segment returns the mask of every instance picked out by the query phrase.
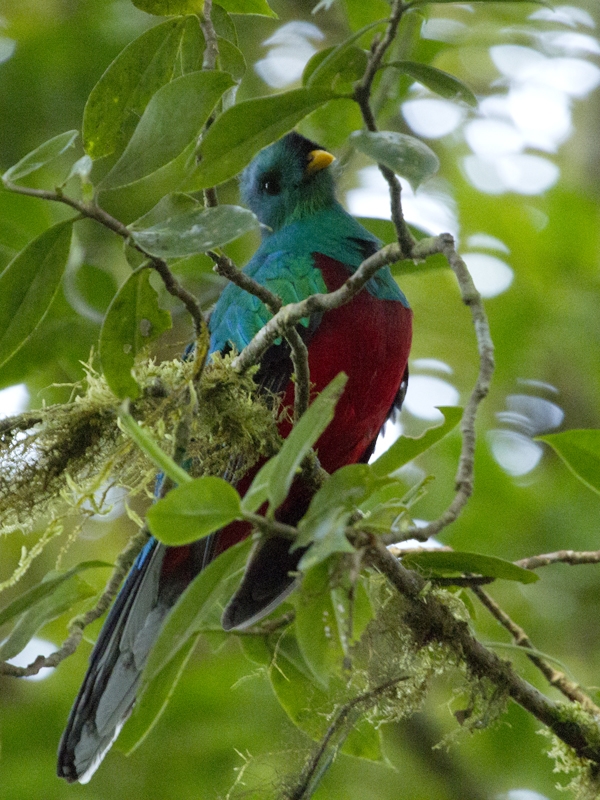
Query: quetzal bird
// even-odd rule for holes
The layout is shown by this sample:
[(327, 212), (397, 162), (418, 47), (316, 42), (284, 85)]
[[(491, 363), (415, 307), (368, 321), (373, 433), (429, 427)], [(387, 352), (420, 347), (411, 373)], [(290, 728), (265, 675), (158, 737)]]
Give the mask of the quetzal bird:
[[(360, 263), (379, 249), (381, 243), (345, 211), (336, 200), (330, 153), (294, 131), (259, 153), (241, 176), (241, 196), (263, 225), (263, 242), (243, 271), (288, 302), (300, 301), (313, 293), (337, 290)], [(58, 774), (70, 781), (88, 782), (132, 710), (140, 676), (163, 620), (188, 584), (215, 556), (251, 533), (247, 524), (235, 523), (186, 547), (167, 547), (151, 538), (138, 557), (109, 614), (90, 657), (89, 668), (70, 715), (59, 749)], [(322, 467), (330, 473), (345, 465), (367, 461), (373, 452), (377, 437), (388, 416), (401, 405), (408, 377), (407, 364), (412, 332), (412, 311), (387, 267), (380, 270), (350, 303), (324, 314), (316, 314), (297, 327), (308, 348), (312, 393), (321, 391), (342, 370), (349, 377), (332, 421), (315, 446)], [(247, 627), (273, 609), (291, 590), (300, 553), (289, 553), (290, 541), (271, 537), (254, 549), (241, 584), (222, 616), (225, 630)], [(224, 290), (210, 318), (211, 352), (241, 351), (271, 316), (261, 301), (230, 283)], [(283, 404), (293, 407), (294, 389), (289, 345), (284, 341), (271, 346), (263, 358), (255, 381), (272, 392), (283, 394)], [(280, 520), (295, 525), (306, 512), (311, 496), (296, 481), (278, 516)], [(281, 423), (281, 434), (288, 435), (290, 423)], [(238, 487), (243, 493), (249, 482), (243, 479)]]

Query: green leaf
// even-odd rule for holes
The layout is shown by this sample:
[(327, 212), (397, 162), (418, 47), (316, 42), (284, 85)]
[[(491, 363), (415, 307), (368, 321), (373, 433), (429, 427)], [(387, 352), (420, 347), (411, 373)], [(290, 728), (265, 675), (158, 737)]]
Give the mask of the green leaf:
[(277, 466), (273, 470), (269, 486), (268, 495), (272, 511), (278, 508), (285, 499), (301, 462), (329, 424), (333, 418), (336, 404), (343, 391), (348, 377), (341, 372), (317, 397), (300, 419), (285, 440), (279, 453), (276, 458)]
[(273, 11), (265, 0), (220, 0), (219, 5), (229, 13), (242, 14), (253, 14), (275, 18), (279, 16)]
[[(274, 692), (281, 706), (294, 724), (315, 741), (320, 741), (328, 731), (332, 717), (349, 699), (345, 681), (333, 678), (330, 682), (329, 693), (315, 683), (292, 634), (288, 633), (278, 639), (272, 650), (269, 675)], [(378, 761), (383, 759), (378, 732), (365, 720), (359, 721), (360, 709), (349, 714), (345, 724), (339, 726), (324, 753), (325, 760), (330, 760), (340, 747), (344, 753)]]
[(201, 69), (204, 42), (197, 17), (192, 16), (166, 21), (146, 31), (126, 47), (109, 66), (92, 90), (85, 106), (83, 120), (83, 141), (86, 152), (94, 159), (109, 155), (128, 139), (149, 101), (159, 88), (173, 80), (179, 68), (183, 73)]
[(56, 136), (47, 141), (28, 154), (17, 163), (8, 169), (2, 176), (3, 181), (13, 183), (26, 176), (36, 171), (62, 154), (73, 145), (79, 134), (78, 130), (71, 130)]
[(454, 575), (468, 573), (494, 578), (516, 581), (526, 584), (536, 582), (540, 577), (532, 571), (524, 569), (504, 559), (470, 552), (430, 550), (425, 552), (412, 553), (402, 557), (403, 563), (409, 567), (417, 567), (430, 575)]
[(177, 15), (202, 13), (204, 5), (203, 0), (132, 0), (134, 6), (147, 13), (160, 16), (173, 16)]
[(205, 476), (191, 481), (172, 490), (162, 499), (153, 504), (147, 512), (146, 519), (153, 535), (165, 544), (172, 546), (185, 545), (208, 535), (241, 517), (240, 497), (234, 487), (222, 478), (211, 476)]
[(244, 512), (249, 512), (254, 513), (265, 503), (269, 495), (269, 488), (272, 477), (277, 467), (277, 456), (274, 456), (265, 463), (259, 470), (242, 499), (242, 508)]
[(253, 212), (238, 206), (220, 205), (212, 208), (194, 208), (175, 216), (170, 217), (160, 223), (141, 230), (132, 230), (132, 239), (152, 255), (164, 258), (186, 257), (221, 246), (252, 230), (258, 229), (259, 223)]
[(214, 70), (193, 72), (182, 76), (161, 87), (150, 100), (124, 152), (99, 186), (103, 190), (112, 189), (130, 184), (155, 172), (176, 159), (197, 137), (223, 92), (235, 83), (229, 74)]
[(172, 327), (171, 314), (158, 306), (158, 295), (150, 283), (150, 270), (142, 268), (133, 273), (126, 281), (113, 299), (108, 309), (101, 329), (99, 349), (103, 372), (109, 386), (118, 398), (137, 398), (141, 392), (132, 374), (135, 358), (147, 345), (165, 331)]
[(359, 150), (407, 179), (415, 190), (424, 181), (436, 173), (439, 168), (439, 160), (435, 153), (424, 143), (414, 137), (391, 131), (382, 131), (374, 133), (367, 131), (354, 131), (350, 137), (351, 143)]
[(336, 552), (354, 552), (353, 548), (346, 538), (346, 530), (352, 514), (357, 507), (378, 488), (386, 483), (389, 479), (376, 476), (371, 467), (365, 464), (352, 464), (335, 471), (314, 496), (306, 514), (298, 525), (299, 535), (294, 544), (292, 549), (311, 546), (309, 550), (304, 554), (299, 564), (299, 569), (303, 571), (310, 569)]
[[(358, 581), (351, 592), (349, 586), (330, 586), (330, 574), (337, 564), (337, 560), (331, 559), (326, 563), (321, 563), (309, 570), (304, 577), (296, 598), (295, 630), (298, 644), (304, 658), (315, 678), (326, 689), (332, 675), (342, 676), (343, 660), (349, 656), (350, 647), (360, 636), (373, 616), (371, 604), (362, 582)], [(353, 623), (350, 631), (350, 619)]]
[(135, 751), (153, 729), (165, 710), (185, 669), (199, 637), (195, 637), (188, 640), (174, 656), (153, 679), (141, 696), (137, 697), (133, 712), (119, 737), (117, 748), (129, 755)]
[(326, 689), (331, 674), (341, 674), (344, 656), (347, 652), (347, 646), (343, 639), (347, 631), (338, 628), (337, 618), (330, 589), (329, 564), (322, 562), (306, 572), (297, 596), (295, 627), (298, 644), (304, 658), (316, 679)]
[(199, 147), (200, 165), (194, 177), (195, 184), (200, 188), (219, 184), (238, 174), (250, 161), (256, 153), (288, 132), (302, 119), (321, 105), (336, 97), (330, 90), (319, 87), (298, 89), (280, 94), (248, 100), (232, 107), (220, 116), (206, 133)]
[(39, 584), (23, 593), (6, 606), (0, 610), (0, 626), (4, 625), (45, 599), (54, 592), (61, 584), (80, 572), (90, 569), (112, 567), (112, 564), (101, 561), (88, 561), (81, 563), (61, 574), (52, 573), (51, 577), (47, 577)]
[[(340, 52), (336, 47), (327, 48), (314, 54), (306, 65), (302, 77), (303, 86), (333, 86), (339, 75), (340, 81), (355, 81), (361, 78), (364, 73), (368, 60), (368, 54), (354, 44)], [(338, 51), (334, 59), (334, 51)]]
[(423, 63), (410, 61), (394, 61), (384, 65), (382, 68), (392, 67), (409, 76), (442, 97), (449, 99), (462, 101), (475, 108), (479, 102), (471, 90), (463, 83), (448, 73)]
[(463, 411), (462, 407), (437, 407), (444, 414), (444, 422), (439, 426), (429, 429), (421, 436), (416, 439), (402, 436), (383, 454), (371, 465), (374, 472), (380, 476), (387, 475), (394, 472), (437, 443), (458, 425), (462, 417)]
[[(356, 54), (357, 50), (363, 51), (353, 44), (370, 30), (381, 25), (387, 24), (387, 19), (381, 19), (368, 24), (357, 31), (343, 42), (336, 46), (320, 52), (311, 58), (305, 68), (302, 78), (303, 84), (308, 86), (325, 85), (330, 85), (338, 74), (348, 70), (350, 75), (356, 70), (357, 62), (363, 60)], [(355, 77), (361, 78), (365, 66)]]
[(120, 424), (138, 446), (156, 465), (156, 466), (176, 484), (183, 484), (191, 482), (193, 480), (191, 476), (162, 450), (154, 440), (148, 431), (141, 427), (133, 418), (130, 414), (122, 410), (119, 415)]
[(186, 644), (189, 640), (202, 630), (216, 610), (220, 615), (223, 603), (232, 592), (232, 583), (237, 580), (244, 567), (252, 542), (248, 540), (229, 548), (208, 564), (188, 586), (168, 615), (150, 653), (142, 675), (138, 696), (142, 695), (155, 678)]
[(55, 584), (52, 591), (28, 609), (19, 620), (6, 640), (0, 646), (0, 660), (7, 660), (12, 658), (22, 651), (40, 628), (70, 609), (77, 603), (96, 594), (96, 590), (74, 573), (64, 579), (59, 583)]
[(26, 246), (6, 267), (0, 275), (0, 366), (7, 362), (25, 343), (43, 320), (59, 289), (63, 273), (69, 257), (72, 231), (72, 220), (51, 227)]
[(237, 82), (241, 81), (246, 71), (246, 62), (243, 54), (239, 48), (227, 39), (219, 36), (217, 40), (219, 52), (220, 65), (223, 71), (229, 73), (233, 78)]
[(575, 476), (589, 488), (600, 494), (600, 430), (594, 429), (582, 429), (580, 430), (570, 430), (558, 433), (535, 437), (537, 441), (543, 441), (550, 445), (560, 457)]

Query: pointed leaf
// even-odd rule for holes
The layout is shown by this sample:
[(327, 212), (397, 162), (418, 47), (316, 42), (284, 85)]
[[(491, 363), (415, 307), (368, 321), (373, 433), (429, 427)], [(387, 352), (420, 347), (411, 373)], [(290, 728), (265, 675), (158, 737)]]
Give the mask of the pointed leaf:
[(189, 639), (175, 655), (153, 679), (141, 696), (137, 696), (133, 712), (119, 737), (117, 747), (128, 755), (135, 751), (143, 742), (155, 726), (165, 710), (185, 669), (199, 637)]
[(244, 567), (252, 542), (247, 540), (239, 544), (229, 548), (204, 568), (185, 590), (169, 613), (148, 658), (141, 680), (139, 696), (141, 696), (155, 678), (186, 644), (191, 638), (201, 631), (216, 607), (219, 612), (225, 600), (232, 592), (232, 583), (237, 580)]
[(435, 153), (424, 143), (414, 137), (391, 131), (382, 131), (374, 133), (367, 131), (354, 131), (350, 137), (351, 143), (359, 150), (408, 180), (415, 190), (424, 181), (436, 173), (439, 168), (439, 160)]
[(241, 517), (240, 497), (234, 487), (221, 478), (212, 476), (205, 476), (191, 481), (172, 490), (162, 499), (153, 504), (147, 513), (146, 519), (152, 533), (158, 539), (169, 546), (178, 546), (187, 544), (210, 534)]
[(409, 76), (442, 97), (449, 99), (462, 101), (475, 108), (479, 102), (471, 90), (463, 83), (448, 73), (423, 63), (410, 61), (395, 61), (384, 65), (384, 67), (392, 67)]
[(119, 416), (119, 424), (129, 435), (143, 452), (154, 462), (160, 471), (166, 475), (176, 484), (183, 484), (193, 481), (192, 477), (159, 447), (149, 432), (134, 420), (132, 416), (122, 410)]
[(273, 11), (265, 0), (220, 0), (219, 5), (229, 13), (242, 14), (253, 14), (277, 18), (277, 14)]
[(444, 422), (439, 426), (429, 429), (419, 438), (401, 437), (371, 465), (375, 474), (382, 476), (394, 472), (434, 445), (456, 427), (462, 418), (463, 411), (462, 407), (437, 407), (444, 414)]
[(258, 220), (252, 212), (239, 206), (221, 205), (211, 208), (194, 208), (181, 214), (170, 217), (160, 223), (144, 229), (132, 231), (132, 239), (152, 255), (165, 258), (185, 257), (219, 247), (252, 230), (258, 229), (259, 225)]
[(361, 50), (353, 44), (370, 30), (376, 27), (387, 24), (388, 19), (380, 19), (363, 27), (337, 46), (326, 49), (324, 57), (316, 58), (322, 54), (318, 52), (308, 63), (302, 76), (303, 84), (308, 86), (331, 85), (336, 75), (345, 69), (356, 60), (356, 53), (348, 57), (350, 51)]
[(319, 87), (298, 89), (280, 94), (248, 100), (231, 107), (217, 119), (204, 136), (199, 148), (200, 165), (194, 177), (195, 184), (201, 188), (219, 184), (239, 173), (250, 161), (256, 153), (288, 132), (302, 119), (321, 105), (336, 97), (330, 90)]
[(0, 660), (7, 660), (13, 658), (24, 649), (40, 628), (70, 609), (77, 603), (96, 594), (96, 590), (77, 575), (73, 574), (54, 586), (54, 590), (28, 609), (19, 620), (7, 639), (0, 646)]
[(224, 91), (234, 84), (230, 75), (217, 71), (199, 71), (186, 74), (161, 87), (150, 100), (124, 152), (100, 185), (101, 190), (111, 189), (127, 185), (150, 175), (174, 160), (194, 141)]
[(600, 430), (587, 429), (572, 430), (536, 437), (536, 440), (545, 442), (551, 446), (578, 479), (595, 492), (600, 493)]
[(344, 389), (348, 377), (341, 372), (317, 397), (295, 426), (283, 444), (277, 458), (277, 466), (273, 471), (269, 487), (268, 496), (272, 510), (278, 508), (285, 499), (301, 462), (329, 424), (333, 418), (336, 404)]
[(51, 227), (25, 247), (6, 267), (0, 275), (0, 366), (7, 362), (25, 343), (43, 320), (60, 286), (63, 273), (69, 256), (72, 231), (72, 220)]
[(275, 470), (277, 469), (277, 456), (274, 456), (265, 463), (259, 470), (242, 499), (242, 508), (244, 512), (256, 512), (268, 499), (270, 483)]
[(109, 66), (91, 92), (85, 107), (83, 121), (83, 141), (86, 152), (94, 159), (109, 155), (128, 139), (151, 98), (160, 87), (170, 82), (179, 70), (183, 73), (201, 69), (204, 41), (196, 15), (166, 21), (146, 31), (126, 47)]
[(16, 164), (8, 169), (2, 176), (3, 181), (14, 182), (36, 171), (62, 154), (73, 145), (79, 134), (77, 130), (71, 130), (56, 136), (47, 141), (28, 154)]
[(132, 0), (134, 6), (147, 13), (160, 16), (174, 16), (176, 15), (202, 13), (204, 5), (203, 0)]
[(238, 83), (242, 79), (246, 71), (246, 62), (243, 54), (237, 46), (224, 37), (219, 36), (217, 41), (219, 53), (220, 64), (223, 71), (229, 73)]
[(140, 269), (131, 275), (113, 299), (106, 313), (100, 336), (100, 356), (104, 374), (109, 386), (118, 398), (135, 398), (139, 396), (140, 389), (132, 374), (135, 358), (146, 346), (172, 325), (171, 314), (159, 307), (157, 293), (150, 284), (150, 269)]
[(536, 582), (540, 577), (532, 571), (524, 569), (504, 559), (469, 552), (453, 551), (429, 550), (431, 551), (410, 553), (402, 558), (403, 563), (409, 567), (417, 567), (430, 575), (454, 575), (467, 573), (520, 582), (526, 584)]
[(36, 586), (26, 591), (6, 606), (0, 610), (0, 626), (4, 625), (46, 598), (55, 591), (64, 581), (69, 580), (72, 576), (88, 569), (99, 568), (113, 568), (112, 564), (101, 561), (89, 561), (81, 563), (61, 574), (53, 573)]

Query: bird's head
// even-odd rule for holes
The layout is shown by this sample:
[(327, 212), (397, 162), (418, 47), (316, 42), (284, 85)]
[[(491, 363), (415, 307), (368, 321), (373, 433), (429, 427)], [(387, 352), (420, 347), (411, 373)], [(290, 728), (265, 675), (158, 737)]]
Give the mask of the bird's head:
[(329, 166), (335, 158), (318, 145), (297, 133), (292, 132), (260, 152), (243, 172), (240, 182), (243, 201), (256, 215), (261, 222), (275, 231), (292, 222), (315, 213), (335, 203), (335, 187)]

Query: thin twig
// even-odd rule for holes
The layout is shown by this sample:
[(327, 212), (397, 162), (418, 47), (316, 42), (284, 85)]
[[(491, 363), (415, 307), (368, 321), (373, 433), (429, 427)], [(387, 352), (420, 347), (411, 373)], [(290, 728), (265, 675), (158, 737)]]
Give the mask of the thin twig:
[(4, 184), (9, 190), (17, 193), (67, 205), (79, 212), (82, 216), (96, 221), (120, 236), (149, 260), (151, 267), (159, 273), (168, 292), (182, 302), (191, 316), (193, 321), (196, 337), (200, 338), (206, 327), (205, 320), (200, 307), (193, 295), (189, 292), (178, 282), (165, 261), (150, 254), (134, 241), (128, 228), (97, 205), (84, 202), (68, 196), (59, 191), (49, 191), (16, 185), (9, 181), (4, 180)]
[(453, 237), (446, 233), (436, 237), (419, 242), (415, 250), (424, 254), (443, 253), (456, 276), (463, 302), (470, 310), (475, 331), (479, 355), (479, 368), (477, 380), (465, 409), (461, 422), (462, 446), (455, 482), (456, 493), (452, 502), (445, 512), (436, 520), (421, 528), (415, 528), (409, 532), (411, 536), (423, 540), (436, 535), (448, 525), (456, 520), (472, 494), (475, 451), (475, 423), (479, 404), (488, 394), (494, 369), (494, 347), (485, 310), (481, 296), (475, 286), (464, 262), (455, 249)]
[[(387, 692), (396, 687), (406, 677), (400, 677), (388, 681), (377, 687), (354, 698), (339, 709), (314, 753), (303, 770), (296, 786), (284, 793), (285, 800), (307, 800), (311, 797), (315, 787), (315, 782), (323, 771), (323, 760), (327, 761), (326, 766), (335, 756), (351, 728), (352, 720), (354, 716), (353, 712), (363, 713), (363, 710), (372, 706)], [(334, 753), (328, 754), (332, 746), (333, 741)]]
[[(217, 34), (212, 19), (212, 0), (204, 0), (203, 9), (200, 18), (200, 24), (205, 40), (205, 48), (203, 58), (203, 70), (214, 70), (217, 65), (217, 61), (219, 57), (218, 40)], [(204, 196), (207, 207), (216, 207), (219, 203), (216, 187), (209, 187), (204, 190)], [(207, 121), (203, 129), (201, 136), (208, 130), (215, 120), (215, 113), (213, 112)]]
[[(401, 20), (406, 7), (402, 0), (394, 0), (391, 13), (385, 33), (379, 42), (374, 41), (364, 75), (354, 86), (353, 96), (360, 108), (366, 128), (371, 132), (377, 132), (376, 121), (370, 105), (370, 98), (373, 81), (382, 62), (384, 56), (394, 40)], [(393, 170), (379, 162), (378, 166), (382, 175), (388, 184), (390, 195), (392, 220), (395, 226), (402, 253), (402, 258), (410, 258), (415, 242), (405, 221), (402, 209), (401, 198), (401, 185)]]
[(539, 555), (519, 560), (513, 563), (523, 568), (531, 570), (557, 563), (565, 563), (571, 565), (593, 564), (600, 563), (600, 551), (584, 551), (562, 550), (552, 553)]
[[(580, 704), (587, 712), (600, 718), (600, 709), (582, 690), (579, 685), (568, 679), (564, 673), (554, 668), (544, 659), (539, 656), (537, 653), (527, 653), (528, 657), (547, 679), (550, 684), (556, 688), (569, 699)], [(526, 650), (535, 650), (534, 646), (524, 630), (494, 601), (492, 597), (479, 587), (471, 586), (473, 592), (492, 615), (511, 635), (516, 645)]]
[(452, 648), (460, 660), (464, 661), (473, 675), (484, 676), (506, 692), (511, 698), (545, 725), (560, 739), (572, 748), (580, 757), (589, 759), (600, 764), (599, 730), (591, 716), (587, 727), (565, 716), (565, 708), (552, 702), (516, 673), (509, 662), (504, 661), (478, 641), (471, 633), (467, 623), (453, 616), (449, 608), (430, 593), (425, 592), (427, 582), (414, 571), (405, 569), (376, 537), (372, 537), (367, 553), (373, 566), (383, 573), (406, 600), (407, 606), (405, 620), (421, 639), (439, 641)]
[[(298, 331), (295, 327), (290, 327), (285, 331), (285, 336), (290, 346), (295, 376), (294, 413), (294, 422), (296, 422), (308, 408), (310, 391), (310, 375), (308, 357), (308, 350)], [(216, 264), (213, 270), (247, 292), (259, 298), (275, 316), (283, 306), (281, 298), (237, 268), (233, 262), (227, 256), (208, 250), (208, 254)]]

